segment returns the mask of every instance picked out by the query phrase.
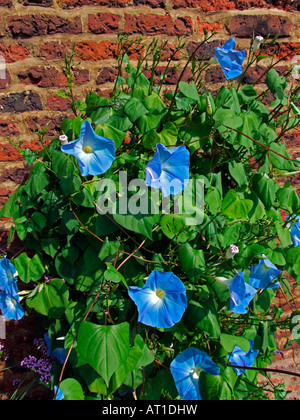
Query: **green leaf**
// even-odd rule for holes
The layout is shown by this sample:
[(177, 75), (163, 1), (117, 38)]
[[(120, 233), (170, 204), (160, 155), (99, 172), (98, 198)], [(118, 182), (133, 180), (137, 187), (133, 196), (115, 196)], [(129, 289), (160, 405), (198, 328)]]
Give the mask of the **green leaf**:
[(142, 116), (147, 114), (149, 112), (147, 108), (144, 106), (142, 102), (135, 98), (132, 98), (127, 101), (125, 105), (124, 110), (131, 122), (135, 122), (136, 120)]
[(227, 194), (225, 196), (222, 203), (222, 210), (223, 212), (228, 218), (233, 219), (241, 219), (246, 217), (250, 211), (252, 209), (253, 205), (252, 201), (247, 199), (239, 199), (239, 198), (235, 190), (229, 190)]
[(197, 102), (199, 101), (199, 96), (195, 83), (193, 82), (190, 84), (187, 83), (183, 81), (180, 81), (179, 84), (180, 92), (181, 90), (182, 94), (188, 98), (192, 99)]
[(205, 270), (205, 260), (203, 251), (199, 250), (193, 249), (189, 243), (186, 243), (179, 251), (178, 253), (180, 266), (192, 282), (199, 280), (200, 276)]
[(126, 322), (115, 325), (97, 325), (90, 322), (83, 322), (80, 326), (78, 334), (77, 346), (80, 356), (102, 376), (107, 386), (109, 385), (109, 380), (117, 369), (124, 363), (128, 356), (130, 351), (129, 340), (129, 324)]
[(24, 252), (14, 259), (13, 262), (17, 270), (18, 274), (22, 281), (28, 283), (31, 281), (38, 281), (42, 276), (45, 272), (44, 266), (38, 254), (37, 254), (31, 259), (27, 256), (28, 255)]
[(110, 281), (114, 283), (118, 283), (122, 282), (128, 289), (128, 287), (127, 283), (124, 277), (112, 264), (113, 263), (106, 263), (107, 269), (104, 273), (104, 277), (106, 281)]
[(243, 337), (239, 336), (226, 334), (222, 333), (220, 336), (221, 345), (222, 345), (226, 352), (231, 353), (233, 350), (235, 346), (236, 346), (240, 347), (243, 351), (247, 353), (250, 349), (250, 345), (249, 340)]
[(189, 331), (193, 331), (195, 328), (197, 331), (201, 331), (208, 335), (209, 338), (219, 339), (221, 331), (218, 319), (218, 315), (216, 310), (213, 304), (210, 300), (206, 300), (202, 303), (190, 300), (187, 308), (183, 316), (183, 321), (189, 330)]
[(129, 214), (125, 215), (121, 214), (116, 214), (112, 215), (116, 223), (125, 228), (136, 233), (138, 233), (152, 240), (152, 230), (155, 225), (160, 219), (160, 214), (155, 214), (151, 215), (138, 213), (137, 215), (133, 215)]
[(80, 383), (76, 380), (72, 378), (68, 378), (64, 380), (60, 383), (60, 388), (64, 396), (64, 400), (84, 400), (84, 394)]
[(236, 162), (235, 160), (231, 160), (229, 164), (229, 171), (234, 180), (238, 183), (239, 187), (240, 186), (247, 184), (247, 174), (245, 170), (244, 165), (240, 162)]
[(42, 284), (36, 288), (38, 288), (38, 293), (33, 296), (32, 297), (28, 296), (26, 302), (29, 308), (33, 308), (39, 313), (48, 317), (58, 319), (62, 316), (65, 310), (69, 303), (69, 293), (68, 289), (66, 285), (62, 279), (52, 279), (47, 283)]
[(300, 205), (300, 201), (298, 196), (296, 192), (293, 187), (285, 187), (283, 188), (279, 188), (276, 193), (280, 206), (283, 209), (290, 213), (295, 213), (298, 209)]

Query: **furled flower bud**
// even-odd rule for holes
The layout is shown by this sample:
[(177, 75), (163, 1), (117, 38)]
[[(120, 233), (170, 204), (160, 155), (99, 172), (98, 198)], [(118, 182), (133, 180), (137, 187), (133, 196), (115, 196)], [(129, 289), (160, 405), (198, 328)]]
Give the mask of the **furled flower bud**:
[(232, 244), (228, 249), (226, 253), (226, 258), (227, 260), (233, 258), (238, 252), (239, 254), (239, 249), (236, 245)]
[(206, 99), (206, 110), (208, 115), (212, 115), (213, 113), (213, 111), (209, 96), (207, 94)]
[(253, 52), (256, 53), (260, 47), (261, 44), (264, 40), (265, 39), (261, 36), (256, 36), (253, 44)]
[(69, 143), (68, 142), (68, 137), (65, 135), (61, 135), (60, 134), (59, 139), (62, 145), (63, 144)]

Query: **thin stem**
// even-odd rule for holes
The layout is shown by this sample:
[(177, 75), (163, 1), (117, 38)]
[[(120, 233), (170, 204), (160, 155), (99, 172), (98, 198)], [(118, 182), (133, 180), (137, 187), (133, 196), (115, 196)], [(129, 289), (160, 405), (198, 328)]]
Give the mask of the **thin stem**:
[(252, 370), (261, 371), (265, 373), (271, 372), (284, 374), (296, 377), (300, 377), (300, 373), (291, 372), (286, 370), (271, 368), (252, 367), (242, 366), (237, 365), (233, 365), (229, 363), (226, 363), (221, 365), (239, 369), (243, 369)]

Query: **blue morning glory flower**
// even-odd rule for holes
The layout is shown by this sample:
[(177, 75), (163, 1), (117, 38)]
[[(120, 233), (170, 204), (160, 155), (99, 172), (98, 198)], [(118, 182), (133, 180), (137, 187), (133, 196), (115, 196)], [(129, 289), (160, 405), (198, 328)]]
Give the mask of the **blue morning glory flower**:
[(187, 400), (202, 400), (199, 389), (199, 378), (201, 371), (214, 375), (220, 375), (220, 369), (211, 359), (206, 353), (198, 349), (191, 347), (189, 347), (176, 357), (170, 364), (170, 369), (175, 382), (176, 387), (181, 398)]
[(64, 399), (64, 395), (60, 388), (59, 387), (57, 391), (57, 386), (54, 386), (54, 394), (56, 395), (55, 400), (62, 400)]
[(92, 175), (99, 175), (105, 173), (111, 166), (115, 157), (115, 145), (113, 140), (97, 135), (94, 131), (89, 121), (85, 120), (82, 124), (79, 139), (66, 143), (61, 146), (61, 150), (66, 153), (73, 155), (77, 158), (80, 170), (83, 176)]
[(230, 294), (230, 308), (233, 313), (242, 314), (246, 314), (247, 310), (246, 308), (250, 303), (254, 297), (257, 292), (252, 286), (245, 282), (244, 277), (244, 273), (240, 272), (232, 279), (228, 279), (220, 277), (216, 277), (215, 280), (220, 282), (227, 286), (228, 286)]
[(187, 302), (185, 286), (180, 279), (171, 272), (153, 271), (148, 278), (143, 288), (141, 287), (131, 286), (128, 291), (130, 298), (134, 301), (137, 306), (139, 315), (138, 321), (146, 325), (159, 328), (169, 328), (181, 320), (181, 318), (187, 306)]
[(19, 320), (23, 317), (25, 312), (20, 304), (20, 300), (18, 294), (10, 295), (5, 292), (0, 292), (0, 308), (5, 319)]
[(17, 281), (16, 277), (18, 274), (16, 269), (13, 264), (11, 264), (9, 260), (5, 257), (0, 261), (0, 289), (10, 295), (14, 295), (18, 292), (16, 283)]
[(48, 332), (44, 336), (47, 348), (47, 350), (46, 354), (50, 356), (50, 355), (54, 356), (62, 365), (65, 361), (66, 357), (64, 348), (60, 347), (57, 348), (52, 351), (51, 348), (51, 343)]
[[(296, 247), (300, 245), (300, 216), (294, 216), (292, 220), (292, 221), (296, 221), (296, 223), (294, 223), (290, 229), (290, 232), (293, 245)], [(288, 219), (289, 217), (285, 218)]]
[(279, 288), (279, 282), (275, 282), (278, 278), (282, 271), (280, 270), (272, 263), (268, 259), (263, 253), (259, 262), (259, 263), (255, 265), (250, 268), (249, 284), (257, 289), (274, 288)]
[(227, 80), (234, 78), (242, 74), (242, 65), (244, 61), (245, 57), (245, 51), (239, 51), (233, 50), (235, 44), (235, 40), (232, 36), (222, 47), (215, 47), (215, 55), (217, 60), (220, 65), (223, 72)]
[[(232, 352), (228, 354), (227, 358), (232, 364), (233, 365), (239, 366), (252, 367), (255, 361), (255, 359), (259, 353), (259, 350), (253, 350), (253, 346), (254, 344), (253, 340), (249, 340), (250, 345), (250, 349), (247, 353), (243, 351), (240, 347), (236, 346), (234, 348)], [(238, 368), (234, 368), (234, 370), (238, 376), (239, 376), (244, 373), (246, 369)]]
[(146, 167), (145, 180), (146, 185), (153, 188), (158, 188), (161, 190), (164, 197), (181, 192), (188, 185), (189, 179), (190, 154), (185, 145), (169, 149), (159, 142), (156, 146), (156, 150), (155, 154)]

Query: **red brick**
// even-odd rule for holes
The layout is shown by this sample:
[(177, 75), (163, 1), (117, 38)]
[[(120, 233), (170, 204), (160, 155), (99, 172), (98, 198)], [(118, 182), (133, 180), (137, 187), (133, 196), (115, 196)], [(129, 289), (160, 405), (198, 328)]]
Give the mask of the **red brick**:
[(21, 160), (23, 159), (21, 155), (11, 144), (7, 143), (3, 144), (0, 144), (0, 162), (16, 161)]
[(0, 205), (4, 205), (5, 203), (8, 199), (11, 194), (11, 190), (10, 190), (6, 188), (0, 188)]
[(289, 43), (287, 42), (282, 42), (280, 43), (276, 43), (270, 47), (266, 50), (266, 54), (273, 55), (274, 53), (275, 58), (279, 60), (290, 60), (296, 55), (300, 55), (300, 42)]
[(17, 125), (11, 120), (0, 120), (0, 137), (12, 136), (16, 136), (20, 134), (20, 131)]
[(59, 95), (54, 95), (56, 96), (48, 96), (47, 99), (47, 103), (50, 110), (57, 111), (65, 111), (69, 109), (69, 100), (58, 96)]
[(139, 5), (144, 5), (149, 6), (153, 8), (165, 8), (166, 6), (166, 0), (133, 0), (134, 5), (138, 6)]
[(119, 16), (111, 14), (112, 13), (99, 13), (96, 15), (89, 15), (88, 18), (88, 29), (92, 32), (98, 34), (105, 34), (117, 32), (119, 27), (119, 20), (120, 20)]
[(22, 0), (19, 2), (22, 2), (24, 6), (34, 6), (51, 7), (53, 4), (53, 0)]
[(51, 60), (62, 59), (64, 58), (66, 54), (70, 52), (70, 43), (68, 42), (62, 43), (54, 41), (49, 41), (51, 42), (46, 42), (40, 46), (40, 55), (47, 60)]
[[(190, 69), (186, 69), (181, 79), (180, 79), (181, 73), (182, 71), (177, 69), (174, 67), (168, 69), (165, 81), (166, 86), (167, 85), (176, 85), (178, 82), (180, 80), (187, 82), (188, 82), (191, 76), (191, 71)], [(156, 68), (154, 76), (155, 80), (157, 84), (160, 82), (160, 77), (165, 71), (165, 67), (160, 66)], [(151, 70), (146, 70), (144, 73), (147, 78), (150, 78), (151, 74)]]
[(5, 78), (0, 78), (0, 89), (4, 89), (9, 85), (11, 81), (11, 77), (9, 72), (6, 69), (5, 74)]
[(97, 85), (103, 84), (109, 82), (114, 82), (116, 76), (118, 72), (117, 68), (105, 67), (100, 70), (99, 71), (98, 76), (96, 80)]
[(183, 17), (177, 18), (174, 22), (170, 15), (156, 15), (152, 14), (146, 15), (142, 14), (138, 16), (129, 15), (125, 15), (125, 32), (134, 33), (138, 33), (150, 35), (155, 35), (162, 34), (172, 36), (181, 35), (186, 34), (191, 35), (193, 31), (192, 22), (189, 17)]
[(98, 43), (91, 41), (83, 41), (76, 44), (76, 50), (77, 54), (82, 54), (80, 57), (81, 60), (92, 60), (96, 61), (111, 58), (117, 58), (117, 51), (118, 47), (117, 44), (113, 44), (108, 41), (102, 41)]
[(3, 7), (9, 7), (9, 8), (13, 6), (12, 0), (0, 0), (0, 6)]
[(28, 168), (12, 167), (14, 168), (4, 169), (4, 170), (1, 175), (0, 182), (11, 181), (17, 184), (20, 184), (28, 178), (29, 172)]
[(173, 6), (175, 9), (180, 8), (201, 8), (201, 10), (205, 12), (225, 10), (230, 10), (235, 9), (235, 1), (233, 0), (172, 0)]
[(230, 29), (231, 34), (240, 38), (248, 38), (250, 39), (253, 34), (258, 35), (265, 37), (269, 35), (269, 36), (273, 37), (279, 33), (279, 37), (283, 37), (290, 36), (292, 31), (293, 25), (290, 19), (284, 16), (272, 15), (238, 15), (231, 18)]
[[(28, 84), (33, 84), (39, 87), (45, 88), (58, 87), (67, 87), (67, 78), (63, 71), (59, 70), (54, 67), (49, 67), (37, 66), (21, 72), (17, 75), (23, 83)], [(75, 69), (74, 72), (74, 78), (75, 84), (80, 84), (84, 83), (89, 80), (89, 74), (88, 70), (83, 70)]]
[(203, 33), (205, 28), (206, 32), (210, 32), (214, 31), (214, 32), (223, 30), (224, 28), (223, 24), (221, 23), (213, 23), (201, 22), (201, 18), (197, 17), (197, 21), (199, 32), (202, 33)]
[(82, 33), (82, 25), (80, 16), (72, 19), (67, 19), (59, 16), (49, 15), (30, 15), (18, 16), (14, 15), (7, 17), (7, 28), (10, 35), (14, 37), (19, 37), (26, 38), (36, 36), (48, 35), (65, 33), (70, 34), (78, 34)]
[(2, 55), (5, 59), (6, 63), (21, 61), (27, 58), (30, 55), (29, 50), (20, 45), (10, 45), (0, 44), (0, 55)]
[(67, 8), (72, 8), (81, 7), (87, 5), (95, 6), (96, 5), (102, 6), (119, 7), (124, 7), (132, 3), (132, 0), (61, 0), (60, 4), (61, 3), (62, 7)]
[(26, 121), (28, 127), (31, 132), (36, 132), (38, 127), (36, 126), (38, 125), (43, 128), (45, 128), (48, 123), (49, 123), (47, 131), (47, 135), (52, 136), (54, 136), (60, 134), (60, 127), (62, 120), (66, 117), (62, 116), (46, 116), (44, 117), (35, 117), (27, 118)]
[(0, 109), (4, 112), (8, 112), (10, 113), (15, 112), (20, 113), (28, 111), (33, 111), (42, 110), (43, 108), (40, 97), (37, 93), (30, 91), (25, 91), (23, 92), (19, 92), (1, 96), (0, 101)]

